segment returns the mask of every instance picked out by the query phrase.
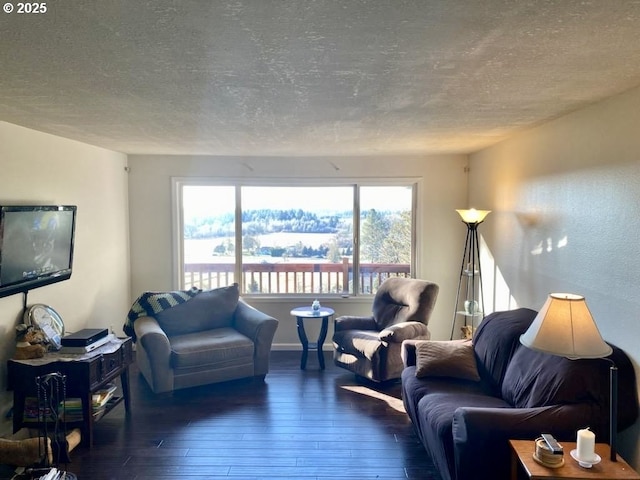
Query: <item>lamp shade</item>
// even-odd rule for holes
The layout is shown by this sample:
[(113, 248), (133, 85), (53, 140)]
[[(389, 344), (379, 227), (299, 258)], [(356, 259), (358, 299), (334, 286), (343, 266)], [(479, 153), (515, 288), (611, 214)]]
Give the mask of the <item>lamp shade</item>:
[(612, 353), (612, 348), (604, 341), (590, 312), (583, 296), (563, 293), (554, 293), (549, 295), (544, 305), (529, 328), (519, 339), (522, 344), (532, 349), (559, 356), (564, 356), (570, 359), (606, 357)]
[(483, 222), (485, 218), (491, 211), (489, 210), (477, 210), (473, 208), (468, 210), (460, 209), (456, 210), (461, 217), (464, 223), (471, 224), (477, 224)]

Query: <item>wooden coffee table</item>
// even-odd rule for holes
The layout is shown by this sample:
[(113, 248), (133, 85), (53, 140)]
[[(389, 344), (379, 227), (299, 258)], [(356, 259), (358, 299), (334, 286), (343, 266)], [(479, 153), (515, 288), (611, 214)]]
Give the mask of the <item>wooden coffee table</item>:
[(601, 462), (589, 468), (580, 467), (570, 454), (571, 450), (576, 448), (576, 442), (560, 442), (564, 450), (564, 466), (557, 468), (544, 467), (533, 459), (533, 454), (535, 450), (535, 440), (509, 440), (512, 456), (511, 479), (517, 480), (520, 465), (530, 480), (557, 479), (592, 480), (640, 480), (640, 476), (618, 455), (616, 463), (610, 460), (610, 449), (608, 444), (597, 443), (595, 447), (596, 452), (601, 458)]

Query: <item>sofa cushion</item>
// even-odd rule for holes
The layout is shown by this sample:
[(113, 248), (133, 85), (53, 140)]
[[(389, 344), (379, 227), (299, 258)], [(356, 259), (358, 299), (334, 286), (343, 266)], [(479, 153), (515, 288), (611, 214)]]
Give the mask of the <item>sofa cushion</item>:
[(502, 384), (506, 370), (512, 357), (520, 345), (519, 338), (528, 328), (537, 314), (533, 309), (521, 308), (516, 310), (495, 312), (487, 316), (480, 324), (473, 337), (474, 348), (478, 365), (478, 371), (482, 380), (491, 390), (494, 395), (500, 395)]
[(237, 306), (239, 295), (238, 283), (234, 285), (201, 292), (186, 302), (165, 310), (157, 314), (156, 318), (160, 326), (169, 336), (180, 335), (206, 330), (231, 326), (233, 319), (233, 314)]
[(254, 343), (248, 338), (232, 328), (219, 328), (171, 337), (171, 366), (176, 369), (207, 365), (226, 364), (241, 359), (252, 358), (254, 351)]
[(416, 343), (416, 376), (421, 377), (451, 377), (474, 381), (479, 381), (480, 377), (477, 370), (475, 355), (471, 341), (435, 341), (425, 340)]
[(596, 402), (602, 404), (607, 402), (606, 395), (602, 396), (603, 389), (601, 385), (608, 385), (607, 367), (606, 362), (596, 359), (573, 360), (540, 352), (521, 346), (514, 355), (506, 371), (502, 387), (502, 397), (516, 408), (531, 408), (562, 404), (583, 403), (591, 403)]
[(379, 338), (379, 332), (375, 331), (361, 330), (349, 330), (336, 332), (333, 337), (334, 347), (336, 351), (351, 354), (359, 358), (365, 358), (372, 360), (383, 344)]

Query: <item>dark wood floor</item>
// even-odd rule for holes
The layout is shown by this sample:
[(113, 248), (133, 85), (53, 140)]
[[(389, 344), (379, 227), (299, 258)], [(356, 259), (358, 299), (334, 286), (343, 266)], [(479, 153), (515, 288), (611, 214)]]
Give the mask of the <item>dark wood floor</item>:
[(236, 381), (159, 395), (153, 395), (134, 365), (131, 370), (132, 416), (126, 421), (122, 404), (96, 424), (94, 449), (81, 446), (71, 452), (72, 462), (66, 468), (81, 480), (128, 479), (210, 479), (229, 477), (238, 480), (279, 479), (407, 479), (440, 480), (427, 454), (417, 439), (402, 406), (399, 382), (382, 388), (373, 384), (359, 382), (354, 375), (333, 365), (330, 355), (326, 354), (326, 371), (319, 370), (316, 357), (310, 355), (306, 371), (299, 370), (300, 352), (273, 352), (270, 372), (264, 382)]

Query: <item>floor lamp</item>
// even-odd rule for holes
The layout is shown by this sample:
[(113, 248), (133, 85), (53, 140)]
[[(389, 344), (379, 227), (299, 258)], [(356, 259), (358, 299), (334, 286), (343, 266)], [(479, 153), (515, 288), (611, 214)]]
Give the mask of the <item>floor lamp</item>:
[[(465, 326), (467, 326), (466, 318), (471, 317), (471, 329), (473, 332), (474, 324), (474, 317), (484, 314), (484, 298), (482, 288), (482, 273), (480, 259), (479, 240), (477, 231), (479, 224), (483, 222), (485, 218), (490, 212), (490, 210), (482, 210), (470, 209), (468, 210), (456, 210), (467, 227), (467, 232), (460, 271), (460, 275), (456, 298), (456, 304), (454, 310), (454, 316), (452, 325), (451, 338), (452, 340), (456, 322), (456, 317), (462, 314), (465, 318)], [(460, 297), (462, 285), (466, 279), (466, 287), (464, 304), (464, 309), (460, 311)], [(478, 290), (478, 297), (475, 296)], [(476, 281), (478, 286), (476, 291)], [(476, 299), (479, 298), (480, 302)]]
[[(612, 352), (612, 348), (603, 339), (591, 314), (583, 296), (563, 293), (552, 293), (549, 297), (529, 328), (520, 338), (520, 342), (529, 348), (554, 355), (567, 357), (572, 360), (576, 359), (603, 358), (609, 356)], [(610, 461), (617, 462), (616, 447), (617, 425), (617, 368), (611, 359), (606, 359), (611, 362), (610, 373)]]

